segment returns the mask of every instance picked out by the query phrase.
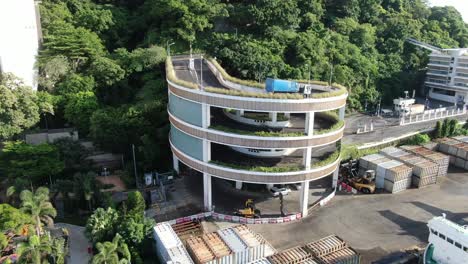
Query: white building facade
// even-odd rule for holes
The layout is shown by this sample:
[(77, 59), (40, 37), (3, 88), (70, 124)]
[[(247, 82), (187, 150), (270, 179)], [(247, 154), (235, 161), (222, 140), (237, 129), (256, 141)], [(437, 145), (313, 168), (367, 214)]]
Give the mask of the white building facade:
[(433, 52), (430, 56), (425, 84), (428, 89), (429, 87), (429, 97), (435, 99), (451, 103), (460, 105), (468, 103), (468, 48), (461, 49), (445, 49), (440, 52)]
[(23, 80), (26, 85), (31, 86), (35, 91), (37, 88), (37, 71), (35, 68), (36, 57), (38, 53), (40, 34), (40, 23), (38, 6), (36, 1), (32, 0), (0, 0), (0, 73), (12, 73)]

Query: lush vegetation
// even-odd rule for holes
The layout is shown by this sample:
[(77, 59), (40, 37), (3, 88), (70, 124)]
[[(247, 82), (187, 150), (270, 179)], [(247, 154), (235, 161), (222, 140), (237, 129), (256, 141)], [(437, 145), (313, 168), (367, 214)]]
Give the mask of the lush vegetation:
[(239, 129), (236, 129), (228, 127), (221, 125), (212, 125), (208, 128), (225, 132), (243, 135), (248, 135), (266, 137), (296, 137), (305, 136), (305, 132), (292, 132), (270, 131), (251, 131)]
[[(154, 258), (152, 250), (152, 228), (155, 224), (154, 220), (144, 216), (145, 212), (145, 201), (141, 193), (137, 191), (133, 191), (128, 194), (128, 199), (121, 204), (118, 209), (108, 207), (107, 209), (101, 208), (96, 209), (87, 221), (86, 228), (86, 234), (93, 243), (99, 252), (93, 258), (91, 263), (122, 263), (121, 261), (128, 261), (123, 263), (142, 263), (142, 259), (146, 258), (150, 259)], [(117, 260), (117, 262), (110, 262), (110, 259)]]
[(340, 158), (340, 151), (338, 150), (330, 154), (323, 159), (319, 161), (315, 162), (312, 164), (312, 168), (316, 168), (323, 167), (332, 163), (336, 161)]
[(275, 166), (271, 167), (263, 166), (253, 166), (237, 164), (229, 163), (220, 161), (212, 160), (211, 159), (210, 163), (224, 167), (226, 167), (241, 170), (253, 171), (271, 173), (290, 172), (303, 170), (304, 168), (303, 166), (295, 165), (294, 164), (285, 166)]
[[(131, 168), (131, 145), (135, 144), (139, 171), (151, 169), (169, 170), (168, 126), (166, 109), (167, 97), (165, 78), (175, 80), (173, 65), (166, 62), (166, 45), (175, 42), (171, 47), (172, 54), (186, 53), (191, 45), (195, 51), (207, 54), (216, 67), (223, 66), (222, 76), (232, 81), (261, 88), (266, 77), (274, 77), (301, 81), (318, 80), (320, 84), (339, 83), (349, 88), (348, 109), (360, 109), (364, 101), (376, 102), (380, 96), (387, 102), (405, 90), (420, 89), (427, 60), (426, 51), (405, 42), (405, 38), (412, 37), (444, 48), (468, 45), (468, 30), (459, 13), (453, 7), (430, 7), (422, 0), (337, 1), (333, 0), (249, 1), (204, 0), (194, 1), (170, 0), (105, 1), (96, 0), (43, 0), (40, 6), (44, 42), (38, 60), (40, 92), (35, 93), (16, 82), (9, 81), (15, 77), (1, 77), (0, 96), (8, 99), (0, 102), (1, 109), (7, 110), (0, 117), (0, 139), (15, 139), (21, 132), (38, 124), (40, 128), (61, 128), (67, 125), (78, 127), (81, 137), (89, 138), (103, 150), (123, 153)], [(303, 95), (254, 93), (207, 87), (207, 91), (231, 95), (262, 98), (301, 99)], [(338, 89), (330, 92), (314, 93), (313, 97), (322, 97), (341, 94), (346, 90), (335, 84)]]
[(435, 130), (433, 136), (435, 138), (451, 137), (454, 136), (468, 135), (468, 126), (466, 122), (463, 126), (459, 124), (458, 120), (454, 119), (447, 118), (442, 121), (438, 121), (436, 124)]
[(8, 204), (0, 204), (0, 259), (1, 263), (13, 263), (13, 259), (17, 259), (17, 263), (31, 263), (38, 264), (43, 263), (60, 264), (64, 264), (68, 250), (66, 246), (64, 237), (68, 234), (68, 230), (61, 230), (62, 236), (52, 235), (51, 232), (55, 228), (53, 219), (56, 215), (56, 211), (49, 200), (49, 190), (44, 187), (40, 187), (35, 191), (23, 190), (20, 194), (21, 203), (18, 209)]

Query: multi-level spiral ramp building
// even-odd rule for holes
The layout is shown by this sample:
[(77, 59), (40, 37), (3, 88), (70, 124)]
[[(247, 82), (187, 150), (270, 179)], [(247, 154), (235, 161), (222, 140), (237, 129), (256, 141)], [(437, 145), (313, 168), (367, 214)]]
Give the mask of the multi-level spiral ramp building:
[(307, 86), (309, 92), (283, 93), (267, 92), (263, 84), (236, 79), (227, 74), (215, 60), (202, 58), (198, 55), (192, 59), (188, 56), (177, 56), (169, 58), (166, 63), (169, 103), (168, 110), (171, 125), (170, 136), (170, 143), (173, 154), (174, 170), (179, 171), (180, 163), (203, 174), (204, 206), (206, 210), (212, 210), (212, 177), (235, 181), (238, 188), (244, 183), (267, 184), (265, 185), (301, 183), (300, 208), (303, 216), (307, 215), (309, 191), (309, 183), (326, 177), (332, 177), (332, 186), (336, 187), (340, 157), (340, 143), (344, 129), (344, 118), (347, 95), (346, 89), (339, 85), (328, 86), (327, 83), (302, 81), (296, 82), (302, 87)]

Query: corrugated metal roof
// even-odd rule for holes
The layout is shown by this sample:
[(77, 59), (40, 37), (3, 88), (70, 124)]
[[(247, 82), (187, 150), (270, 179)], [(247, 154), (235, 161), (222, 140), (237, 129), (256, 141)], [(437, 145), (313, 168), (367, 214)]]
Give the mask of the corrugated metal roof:
[(230, 248), (233, 252), (241, 252), (246, 250), (247, 246), (238, 236), (232, 229), (233, 228), (227, 228), (229, 229), (218, 230), (217, 232), (219, 235), (223, 240)]
[(182, 243), (171, 227), (168, 223), (159, 223), (154, 227), (154, 231), (161, 241), (165, 248), (173, 248), (182, 245)]

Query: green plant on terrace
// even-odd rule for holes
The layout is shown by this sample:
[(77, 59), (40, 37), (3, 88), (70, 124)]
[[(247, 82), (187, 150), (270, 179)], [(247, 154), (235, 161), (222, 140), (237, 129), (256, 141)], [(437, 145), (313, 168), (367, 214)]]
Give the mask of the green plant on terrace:
[(224, 167), (227, 167), (240, 170), (254, 171), (271, 173), (286, 172), (297, 171), (305, 169), (303, 168), (305, 167), (297, 165), (277, 166), (273, 167), (259, 166), (252, 166), (235, 164), (224, 162), (211, 160), (210, 163)]

